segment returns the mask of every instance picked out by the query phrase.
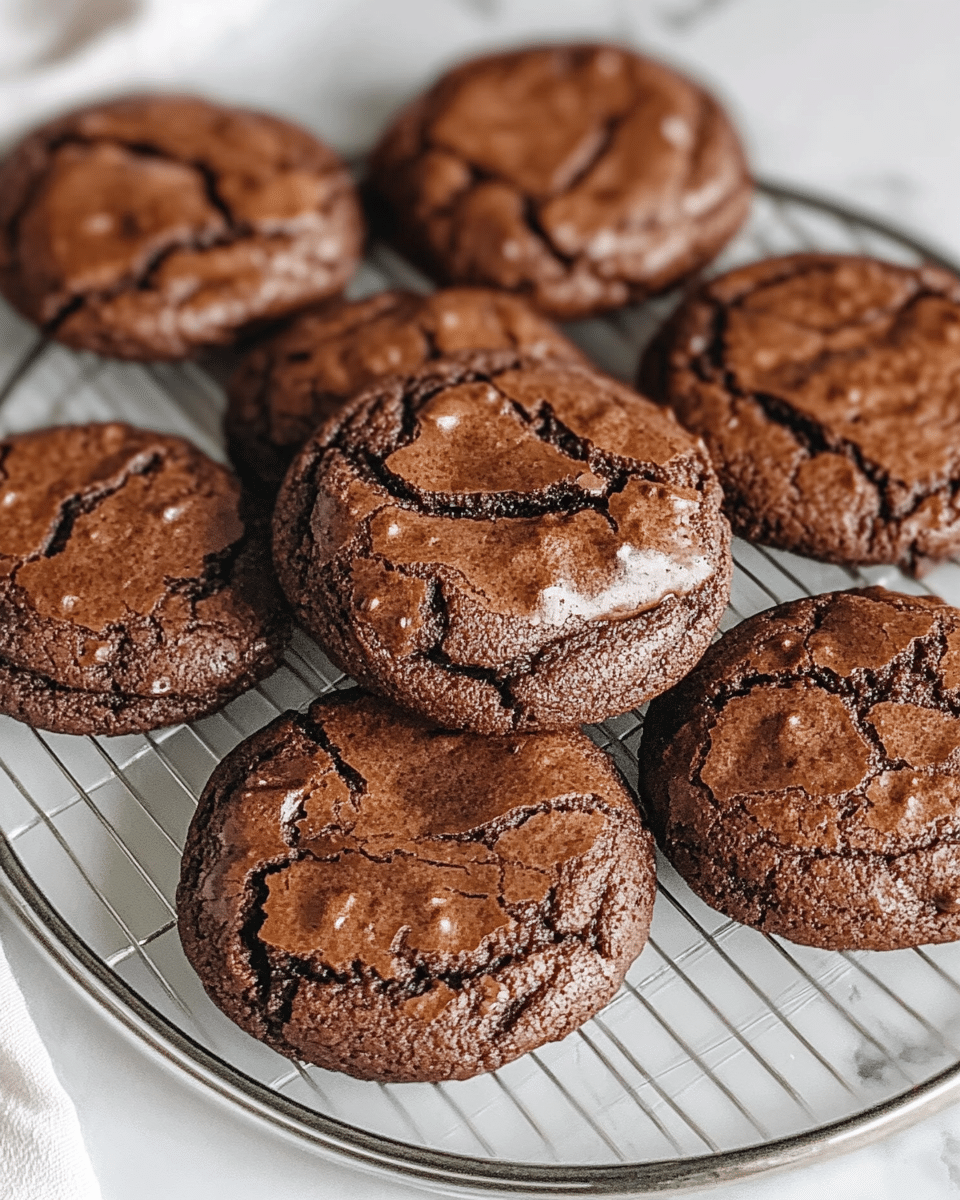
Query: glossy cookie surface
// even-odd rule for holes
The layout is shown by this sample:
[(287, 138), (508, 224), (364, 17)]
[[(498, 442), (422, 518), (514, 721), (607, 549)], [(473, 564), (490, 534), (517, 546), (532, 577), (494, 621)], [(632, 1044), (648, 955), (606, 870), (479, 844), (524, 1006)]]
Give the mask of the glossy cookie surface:
[(277, 667), (289, 633), (289, 619), (272, 576), (265, 526), (242, 508), (238, 481), (230, 472), (181, 439), (113, 423), (57, 427), (7, 438), (0, 447), (0, 710), (38, 727), (66, 733), (113, 734), (134, 732), (191, 719), (221, 706)]
[(345, 672), (443, 726), (490, 733), (567, 726), (625, 711), (671, 685), (698, 659), (719, 622), (730, 587), (729, 531), (719, 511), (720, 491), (702, 448), (664, 411), (607, 377), (573, 364), (546, 364), (501, 351), (439, 362), (407, 377), (394, 377), (355, 398), (311, 439), (293, 465), (278, 499), (274, 524), (274, 555), (279, 578), (299, 620), (316, 635)]
[(704, 900), (735, 919), (801, 943), (832, 949), (893, 949), (960, 938), (960, 611), (935, 600), (871, 588), (804, 599), (756, 614), (725, 635), (681, 684), (649, 706), (640, 757), (642, 789), (657, 836), (670, 860)]
[(335, 414), (347, 399), (380, 377), (394, 373), (409, 373), (428, 361), (465, 351), (483, 349), (515, 349), (531, 355), (583, 362), (581, 352), (521, 298), (484, 288), (445, 288), (426, 296), (402, 291), (385, 291), (357, 302), (334, 301), (315, 312), (305, 313), (274, 337), (256, 347), (246, 356), (229, 382), (225, 430), (231, 457), (246, 482), (260, 490), (276, 492), (292, 459), (321, 422)]
[(641, 368), (641, 387), (672, 406), (683, 423), (706, 440), (726, 494), (726, 508), (735, 532), (746, 538), (829, 561), (849, 564), (896, 563), (913, 573), (960, 550), (960, 508), (956, 499), (960, 475), (960, 280), (937, 267), (910, 268), (855, 256), (804, 254), (757, 262), (709, 282), (687, 302), (650, 349)]
[(562, 1038), (610, 1000), (647, 936), (655, 889), (652, 840), (609, 760), (579, 732), (487, 737), (439, 732), (372, 696), (354, 691), (316, 701), (307, 714), (286, 714), (239, 746), (218, 767), (205, 790), (188, 836), (178, 897), (179, 927), (185, 950), (214, 1001), (247, 1031), (292, 1057), (369, 1079), (415, 1081), (465, 1078), (498, 1067), (546, 1041)]
[(615, 308), (667, 288), (708, 262), (742, 224), (749, 208), (751, 184), (737, 136), (718, 104), (695, 84), (661, 64), (616, 46), (568, 45), (514, 51), (472, 60), (452, 70), (398, 116), (374, 153), (371, 165), (372, 192), (385, 213), (385, 227), (396, 242), (440, 282), (484, 284), (522, 292), (545, 312), (565, 320)]
[(44, 125), (19, 144), (0, 167), (0, 292), (28, 318), (68, 345), (126, 359), (180, 359), (203, 347), (233, 342), (245, 328), (338, 293), (355, 269), (364, 231), (352, 181), (340, 158), (306, 131), (268, 115), (225, 107), (191, 96), (143, 95), (85, 108)]

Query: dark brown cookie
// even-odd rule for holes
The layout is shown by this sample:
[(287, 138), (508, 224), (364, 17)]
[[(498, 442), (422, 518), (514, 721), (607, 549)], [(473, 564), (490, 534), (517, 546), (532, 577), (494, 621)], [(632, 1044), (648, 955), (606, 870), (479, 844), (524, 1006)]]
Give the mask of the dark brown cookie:
[(0, 711), (37, 726), (63, 733), (112, 734), (135, 732), (196, 717), (217, 709), (278, 666), (290, 622), (272, 576), (266, 525), (242, 513), (238, 480), (184, 440), (116, 424), (54, 427), (8, 438), (0, 443)]
[(649, 706), (641, 749), (641, 784), (655, 830), (667, 856), (704, 901), (739, 921), (804, 944), (834, 949), (891, 949), (960, 938), (960, 611), (935, 600), (872, 588), (799, 600), (755, 615), (724, 635), (683, 682)]
[(259, 490), (275, 493), (292, 459), (320, 423), (335, 413), (345, 400), (385, 374), (413, 372), (425, 362), (467, 350), (511, 348), (534, 355), (585, 363), (581, 352), (521, 298), (488, 289), (451, 287), (427, 296), (392, 290), (355, 302), (335, 301), (315, 312), (302, 314), (288, 327), (247, 355), (229, 382), (225, 430), (231, 457), (244, 479)]
[(277, 501), (274, 528), (275, 565), (296, 614), (348, 674), (441, 725), (487, 733), (573, 725), (619, 713), (666, 689), (698, 660), (720, 620), (730, 588), (729, 529), (720, 512), (721, 494), (704, 450), (664, 411), (608, 377), (572, 364), (545, 364), (506, 352), (485, 352), (428, 365), (409, 377), (391, 377), (358, 396), (315, 434), (291, 467)]
[(703, 90), (665, 66), (617, 46), (573, 45), (520, 50), (472, 60), (453, 70), (401, 113), (372, 155), (370, 192), (389, 236), (440, 282), (485, 284), (525, 293), (546, 313), (569, 319), (616, 308), (667, 288), (707, 263), (742, 224), (749, 209), (751, 184), (740, 144), (722, 109)]
[(756, 541), (842, 564), (895, 563), (913, 572), (960, 549), (960, 280), (932, 266), (914, 269), (851, 256), (803, 254), (752, 264), (709, 282), (688, 301), (650, 348), (641, 367), (640, 385), (655, 398), (669, 403), (686, 426), (706, 440), (726, 494), (726, 508), (735, 533)]
[(177, 904), (183, 947), (213, 1000), (240, 1026), (284, 1054), (362, 1078), (395, 1081), (460, 1079), (493, 1069), (542, 1044), (565, 1036), (610, 1001), (647, 936), (655, 892), (653, 842), (609, 760), (580, 732), (493, 737), (439, 732), (372, 696), (355, 691), (318, 700), (307, 714), (287, 713), (235, 749), (216, 769), (203, 794), (187, 838)]
[(362, 221), (350, 175), (335, 154), (306, 131), (271, 116), (225, 107), (187, 96), (138, 96), (80, 110), (41, 127), (23, 141), (0, 167), (0, 291), (20, 312), (68, 345), (122, 358), (182, 359), (201, 347), (232, 342), (251, 323), (274, 318), (337, 293), (353, 273), (362, 243)]

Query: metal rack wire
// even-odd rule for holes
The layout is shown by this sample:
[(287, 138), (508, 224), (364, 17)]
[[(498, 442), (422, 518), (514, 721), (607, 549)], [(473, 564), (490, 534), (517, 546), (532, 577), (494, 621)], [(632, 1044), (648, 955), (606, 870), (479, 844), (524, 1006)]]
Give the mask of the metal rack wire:
[[(862, 1141), (960, 1095), (960, 944), (882, 954), (821, 952), (760, 935), (705, 907), (663, 860), (652, 937), (614, 1001), (578, 1032), (477, 1080), (439, 1085), (378, 1085), (290, 1062), (240, 1032), (211, 1005), (180, 951), (173, 908), (181, 847), (197, 797), (214, 765), (237, 743), (279, 712), (346, 682), (305, 635), (297, 635), (284, 668), (214, 717), (152, 734), (111, 739), (58, 737), (0, 718), (0, 894), (68, 974), (149, 1046), (226, 1098), (297, 1135), (323, 1153), (345, 1156), (372, 1169), (397, 1171), (441, 1190), (576, 1194), (663, 1192), (771, 1168)], [(0, 314), (0, 426), (3, 432), (70, 420), (119, 418), (187, 436), (218, 457), (222, 393), (211, 375), (198, 367), (111, 363), (46, 343), (5, 308)], [(797, 248), (857, 251), (905, 262), (945, 258), (896, 231), (826, 202), (769, 184), (760, 188), (750, 224), (715, 268)], [(774, 603), (825, 590), (874, 583), (939, 594), (960, 604), (960, 564), (946, 563), (920, 584), (887, 567), (854, 572), (737, 541), (732, 599), (722, 629)], [(568, 327), (571, 334), (606, 369), (630, 379), (643, 344), (676, 300), (667, 296), (642, 307)], [(643, 721), (635, 711), (590, 731), (633, 782)], [(373, 251), (354, 284), (355, 293), (424, 282), (389, 250)]]

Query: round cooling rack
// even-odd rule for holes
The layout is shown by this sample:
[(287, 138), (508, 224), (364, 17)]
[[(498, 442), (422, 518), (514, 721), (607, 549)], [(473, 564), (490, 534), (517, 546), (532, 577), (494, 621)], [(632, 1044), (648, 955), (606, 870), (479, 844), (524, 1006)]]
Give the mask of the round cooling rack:
[[(0, 895), (62, 970), (144, 1045), (229, 1102), (325, 1154), (448, 1192), (577, 1195), (668, 1193), (744, 1176), (860, 1145), (960, 1096), (960, 943), (894, 952), (828, 952), (797, 946), (739, 925), (703, 905), (662, 859), (652, 937), (614, 1001), (579, 1031), (490, 1074), (455, 1083), (381, 1085), (291, 1062), (239, 1031), (210, 1003), (180, 949), (173, 910), (181, 847), (198, 795), (217, 761), (276, 714), (347, 682), (304, 635), (297, 636), (283, 669), (215, 716), (152, 734), (108, 739), (57, 736), (0, 718)], [(109, 362), (46, 343), (6, 308), (0, 314), (0, 432), (68, 421), (119, 419), (184, 435), (220, 458), (221, 390), (199, 367)], [(750, 223), (712, 270), (798, 249), (859, 252), (908, 263), (932, 260), (957, 271), (945, 256), (880, 222), (784, 186), (759, 186)], [(736, 541), (732, 599), (722, 629), (769, 605), (828, 590), (879, 583), (960, 603), (960, 563), (942, 564), (921, 584), (888, 567), (853, 571)], [(603, 368), (630, 380), (643, 344), (677, 300), (670, 296), (568, 329)], [(635, 711), (590, 731), (634, 783), (643, 715)], [(375, 247), (353, 285), (357, 295), (399, 284), (424, 288), (424, 281), (389, 250)]]

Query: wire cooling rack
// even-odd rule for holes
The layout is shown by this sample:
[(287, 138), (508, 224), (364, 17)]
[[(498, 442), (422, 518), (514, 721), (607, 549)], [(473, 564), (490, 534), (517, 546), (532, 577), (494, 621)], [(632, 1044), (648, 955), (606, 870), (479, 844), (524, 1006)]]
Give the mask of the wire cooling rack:
[[(887, 953), (819, 951), (765, 936), (719, 915), (700, 902), (662, 858), (652, 937), (615, 999), (582, 1029), (491, 1074), (456, 1083), (381, 1085), (291, 1062), (237, 1030), (208, 1000), (180, 949), (173, 908), (180, 853), (197, 798), (215, 764), (242, 739), (281, 712), (347, 682), (302, 633), (278, 673), (210, 718), (143, 736), (82, 738), (52, 735), (0, 717), (0, 888), (9, 905), (65, 971), (146, 1044), (226, 1098), (327, 1154), (344, 1156), (370, 1169), (399, 1172), (437, 1190), (548, 1195), (632, 1194), (680, 1190), (779, 1166), (862, 1142), (960, 1095), (960, 943)], [(112, 363), (48, 343), (4, 307), (0, 313), (0, 431), (6, 433), (51, 423), (115, 418), (187, 436), (212, 455), (223, 458), (219, 429), (224, 396), (212, 373), (198, 367)], [(718, 270), (770, 254), (809, 249), (863, 252), (908, 263), (945, 258), (896, 231), (835, 205), (770, 184), (760, 187), (749, 225), (714, 267)], [(888, 567), (852, 571), (736, 541), (732, 600), (722, 629), (770, 605), (827, 590), (875, 583), (938, 594), (960, 604), (960, 564), (943, 564), (921, 584)], [(677, 300), (671, 297), (569, 327), (571, 335), (606, 369), (630, 380), (643, 344)], [(633, 784), (643, 716), (633, 711), (591, 730)], [(392, 285), (424, 286), (423, 280), (390, 251), (375, 248), (352, 286), (357, 295)]]

